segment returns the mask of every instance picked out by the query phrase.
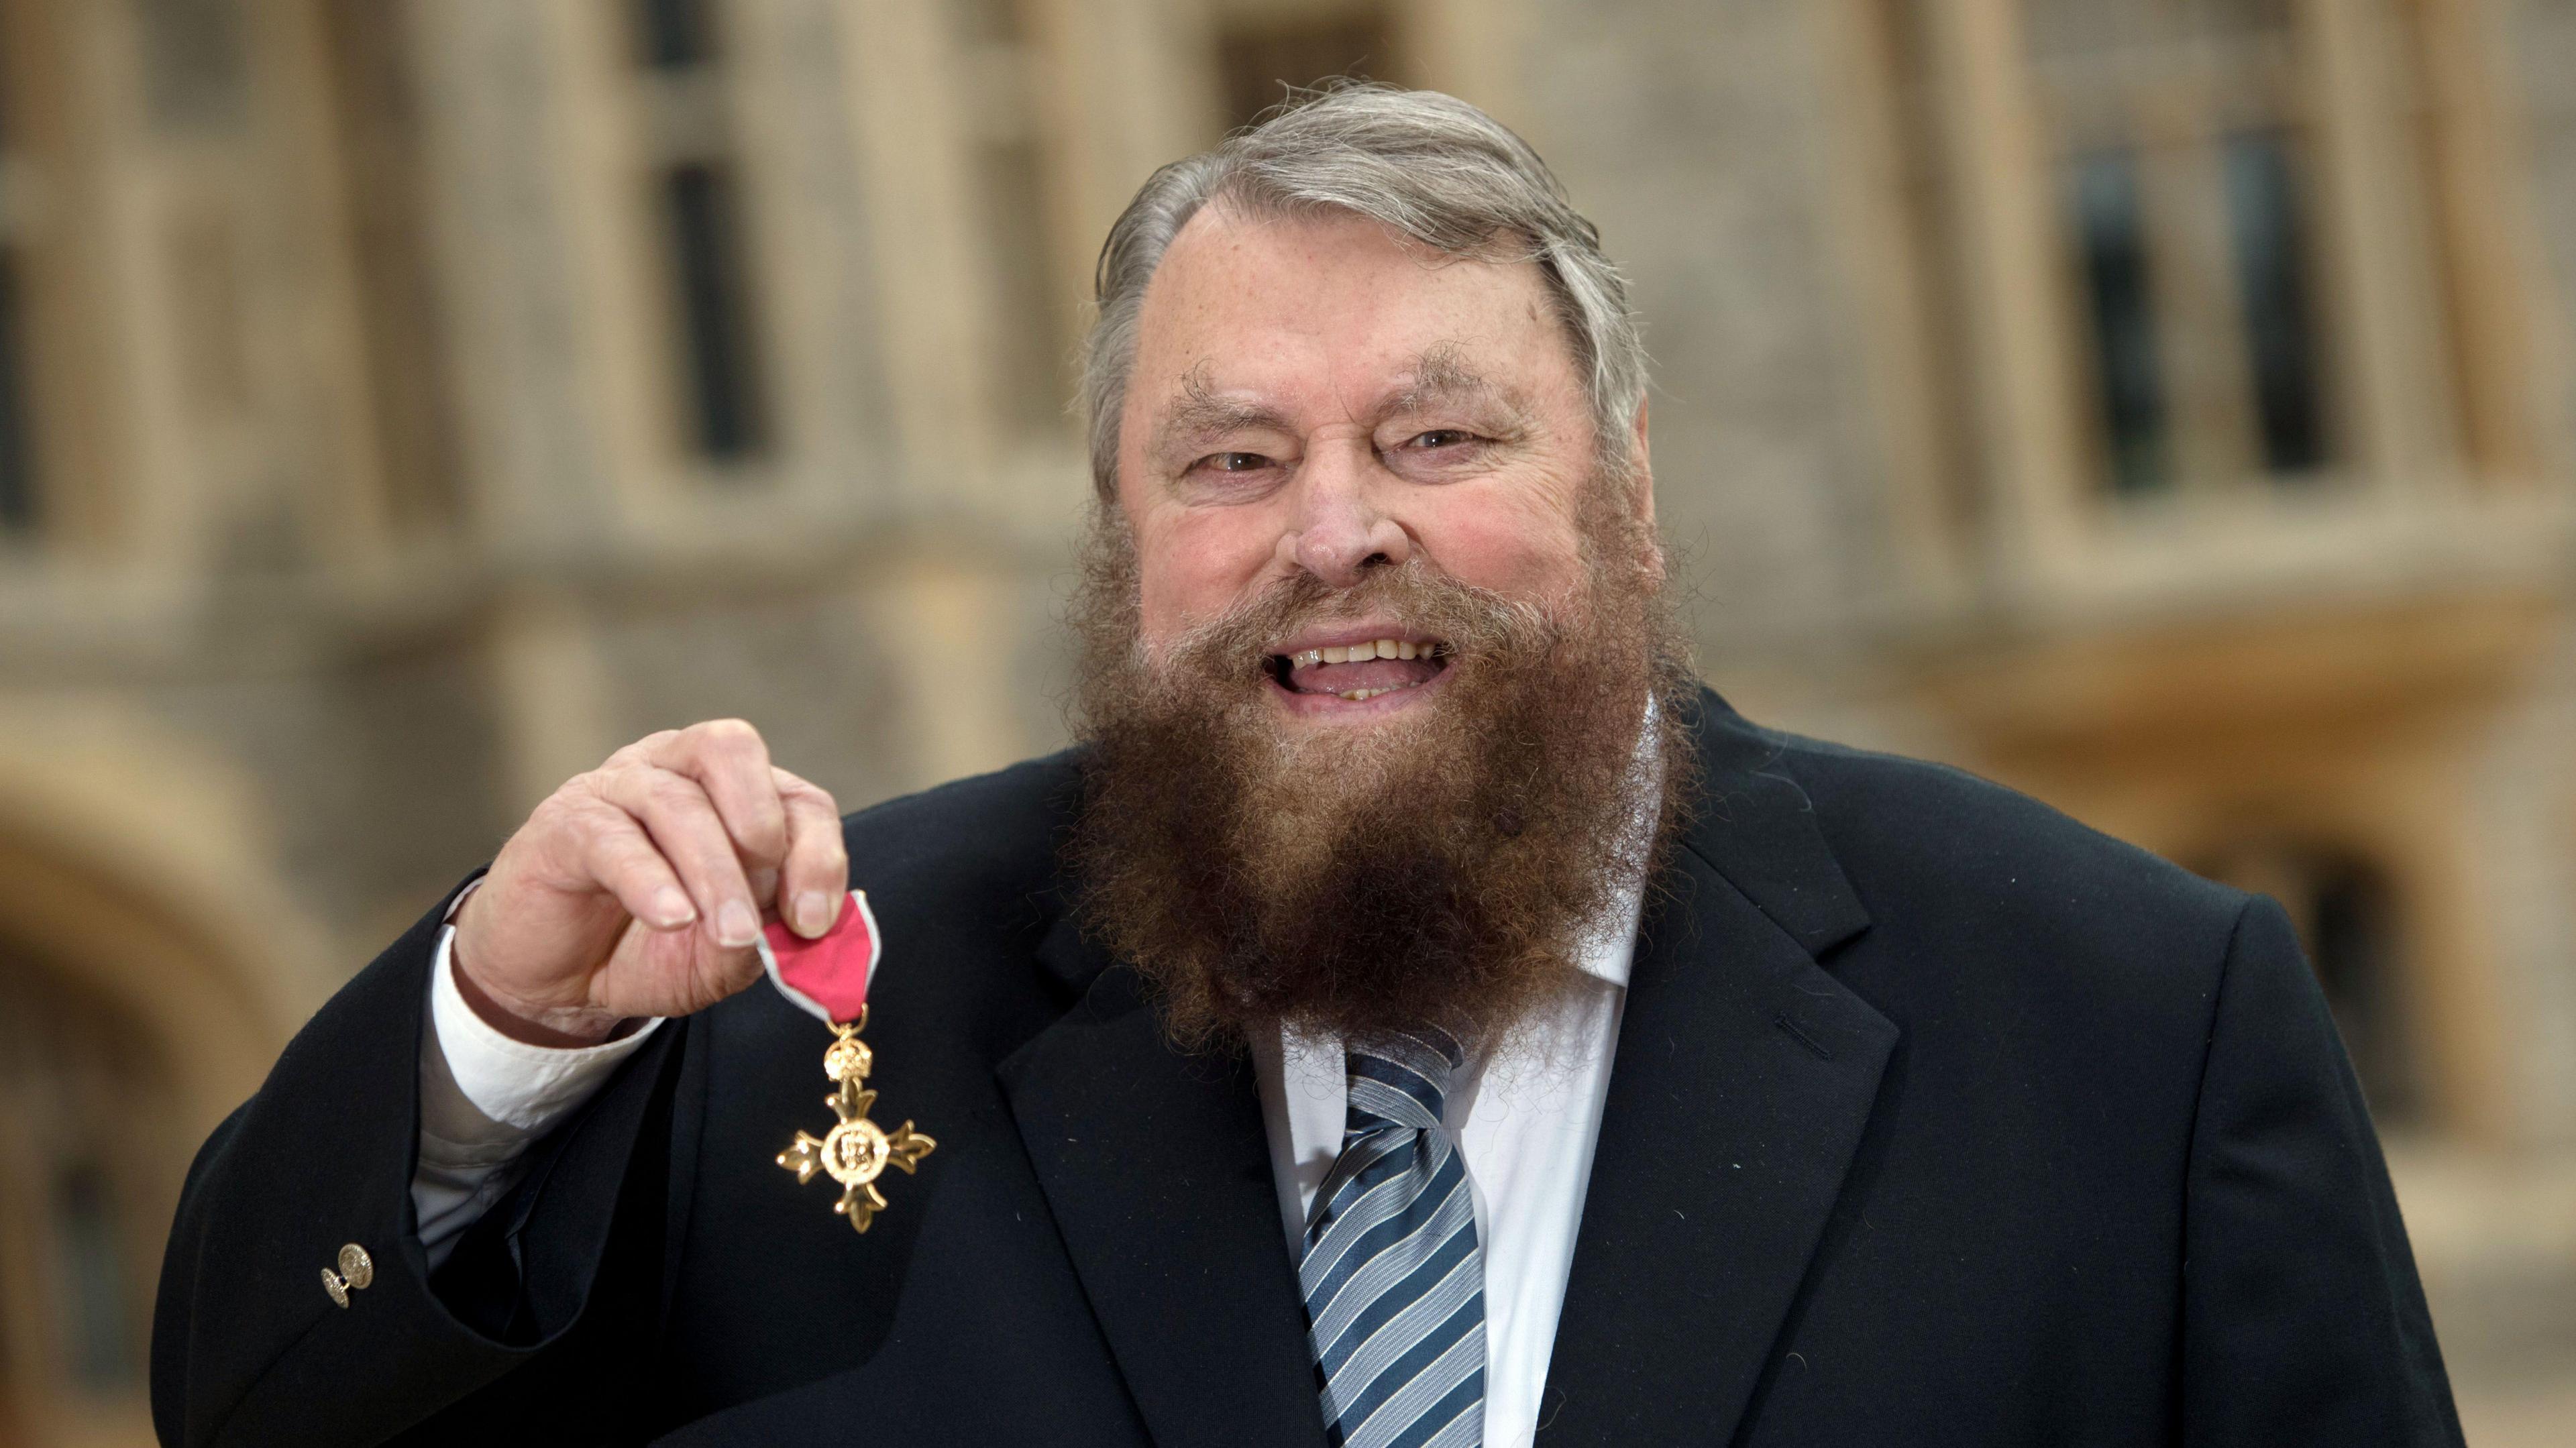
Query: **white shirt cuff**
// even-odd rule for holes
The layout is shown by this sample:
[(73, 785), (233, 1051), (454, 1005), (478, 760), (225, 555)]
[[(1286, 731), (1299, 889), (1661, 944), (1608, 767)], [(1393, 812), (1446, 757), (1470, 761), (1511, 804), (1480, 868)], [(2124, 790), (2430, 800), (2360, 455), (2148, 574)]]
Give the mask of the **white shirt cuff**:
[[(498, 1127), (523, 1142), (543, 1133), (590, 1099), (619, 1064), (635, 1052), (664, 1021), (655, 1017), (627, 1036), (591, 1047), (561, 1048), (526, 1044), (504, 1035), (473, 1010), (454, 981), (453, 925), (443, 929), (433, 963), (430, 1009), (433, 1048), (440, 1052), (457, 1096), (480, 1120), (447, 1122), (471, 1139), (492, 1140)], [(424, 1101), (424, 1130), (432, 1119)]]
[[(657, 1017), (622, 1039), (586, 1048), (545, 1048), (512, 1040), (484, 1021), (464, 999), (453, 977), (453, 924), (443, 928), (433, 956), (427, 1016), (419, 1063), (421, 1128), (412, 1189), (420, 1233), (433, 1270), (445, 1260), (456, 1240), (514, 1183), (516, 1164), (533, 1141), (585, 1104), (663, 1022)], [(449, 919), (465, 897), (471, 886), (450, 906)]]

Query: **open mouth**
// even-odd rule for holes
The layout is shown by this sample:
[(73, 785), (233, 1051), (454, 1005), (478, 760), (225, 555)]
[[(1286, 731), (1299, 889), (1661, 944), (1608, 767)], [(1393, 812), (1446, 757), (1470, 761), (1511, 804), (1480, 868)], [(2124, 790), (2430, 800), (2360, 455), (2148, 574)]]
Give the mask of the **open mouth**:
[(1418, 688), (1440, 677), (1449, 668), (1450, 648), (1440, 640), (1392, 636), (1317, 646), (1267, 656), (1264, 667), (1274, 683), (1287, 693), (1320, 702), (1327, 697), (1354, 704)]

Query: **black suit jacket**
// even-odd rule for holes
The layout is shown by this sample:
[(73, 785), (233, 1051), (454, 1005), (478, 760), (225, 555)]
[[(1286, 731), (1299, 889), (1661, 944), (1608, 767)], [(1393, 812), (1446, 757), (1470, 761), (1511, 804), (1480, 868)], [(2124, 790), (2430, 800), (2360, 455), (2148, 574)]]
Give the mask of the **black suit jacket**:
[[(1964, 774), (1760, 731), (1710, 696), (1695, 728), (1709, 779), (1701, 816), (1651, 890), (1541, 1417), (1545, 1444), (2458, 1444), (2460, 1434), (2402, 1227), (2358, 1090), (2284, 916)], [(432, 913), (324, 1007), (196, 1160), (168, 1252), (155, 1331), (154, 1411), (167, 1443), (263, 1445), (486, 1441), (1186, 1445), (1317, 1447), (1321, 1420), (1249, 1067), (1169, 1049), (1134, 972), (1088, 947), (1070, 919), (1058, 855), (1078, 792), (1077, 763), (1064, 755), (879, 806), (847, 821), (854, 882), (871, 893), (888, 961), (872, 1005), (879, 1121), (914, 1120), (941, 1144), (863, 1237), (771, 1160), (796, 1129), (824, 1126), (823, 1027), (760, 988), (658, 1032), (431, 1280), (409, 1201)], [(370, 1249), (377, 1279), (335, 1307), (317, 1276), (345, 1241)]]

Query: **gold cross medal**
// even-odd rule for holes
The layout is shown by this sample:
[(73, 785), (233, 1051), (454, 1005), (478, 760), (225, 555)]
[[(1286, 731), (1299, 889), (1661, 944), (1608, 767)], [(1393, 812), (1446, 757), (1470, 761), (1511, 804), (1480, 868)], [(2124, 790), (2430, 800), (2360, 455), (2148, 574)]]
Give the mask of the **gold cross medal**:
[(775, 922), (766, 927), (758, 947), (770, 981), (787, 1000), (829, 1025), (835, 1037), (824, 1053), (823, 1069), (836, 1088), (825, 1100), (838, 1121), (821, 1139), (800, 1130), (775, 1160), (804, 1184), (819, 1171), (844, 1187), (832, 1210), (845, 1215), (856, 1232), (866, 1233), (875, 1213), (889, 1206), (875, 1182), (889, 1165), (911, 1174), (937, 1143), (907, 1122), (888, 1133), (867, 1117), (877, 1093), (862, 1084), (872, 1067), (872, 1051), (859, 1037), (868, 1016), (864, 997), (880, 952), (880, 934), (863, 892), (852, 891), (848, 907), (825, 935), (808, 941)]

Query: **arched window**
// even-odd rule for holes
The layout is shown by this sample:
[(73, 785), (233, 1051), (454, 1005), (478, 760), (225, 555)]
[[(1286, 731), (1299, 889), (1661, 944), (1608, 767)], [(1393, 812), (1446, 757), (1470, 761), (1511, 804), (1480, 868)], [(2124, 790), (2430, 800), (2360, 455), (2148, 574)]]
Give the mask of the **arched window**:
[(163, 1235), (188, 1143), (173, 1138), (170, 1079), (143, 1026), (0, 940), (0, 1434), (34, 1432), (36, 1441), (88, 1441), (91, 1434), (128, 1431), (142, 1414), (152, 1299)]

